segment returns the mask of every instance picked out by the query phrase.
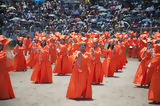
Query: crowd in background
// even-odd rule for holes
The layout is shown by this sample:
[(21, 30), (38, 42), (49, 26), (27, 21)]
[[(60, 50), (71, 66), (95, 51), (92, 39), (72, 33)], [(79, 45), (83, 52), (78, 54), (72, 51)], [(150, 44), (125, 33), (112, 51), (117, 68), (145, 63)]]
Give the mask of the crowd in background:
[(15, 35), (22, 35), (27, 33), (25, 32), (44, 32), (49, 33), (60, 32), (67, 35), (72, 32), (80, 33), (82, 34), (92, 32), (97, 32), (101, 33), (105, 31), (109, 31), (111, 33), (118, 32), (122, 32), (135, 31), (140, 32), (142, 27), (148, 28), (147, 30), (152, 31), (152, 26), (156, 32), (160, 24), (160, 18), (159, 20), (160, 12), (160, 7), (157, 3), (147, 0), (135, 0), (131, 2), (128, 0), (100, 0), (96, 2), (90, 2), (86, 3), (78, 2), (74, 2), (74, 0), (67, 1), (57, 0), (46, 0), (42, 2), (38, 2), (30, 0), (26, 0), (24, 1), (18, 1), (11, 4), (9, 2), (8, 4), (1, 2), (0, 9), (1, 12), (0, 17), (1, 32), (8, 37), (13, 37), (13, 39)]

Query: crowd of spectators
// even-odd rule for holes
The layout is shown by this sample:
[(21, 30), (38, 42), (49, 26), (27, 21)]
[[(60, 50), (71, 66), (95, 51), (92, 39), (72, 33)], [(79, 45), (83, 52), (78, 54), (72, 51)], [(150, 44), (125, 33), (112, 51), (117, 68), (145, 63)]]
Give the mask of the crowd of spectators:
[(1, 2), (0, 9), (0, 13), (1, 11), (0, 17), (1, 33), (5, 34), (9, 37), (19, 34), (23, 35), (23, 33), (30, 32), (36, 32), (36, 31), (49, 33), (60, 32), (63, 34), (68, 34), (72, 32), (83, 33), (93, 32), (97, 32), (101, 33), (104, 31), (108, 31), (112, 33), (116, 31), (126, 31), (135, 30), (140, 31), (140, 29), (144, 27), (149, 28), (150, 31), (153, 28), (157, 28), (156, 31), (160, 26), (160, 7), (159, 2), (155, 2), (150, 0), (99, 0), (86, 3), (82, 2), (76, 2), (73, 0), (45, 0), (41, 2), (38, 0), (35, 1), (31, 0), (24, 0), (22, 1), (16, 1), (11, 3), (7, 3)]

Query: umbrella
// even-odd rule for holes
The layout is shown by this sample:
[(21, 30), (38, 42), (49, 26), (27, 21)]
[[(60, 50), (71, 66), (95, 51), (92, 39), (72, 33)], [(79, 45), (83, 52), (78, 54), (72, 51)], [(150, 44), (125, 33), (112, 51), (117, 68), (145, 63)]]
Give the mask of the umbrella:
[(135, 20), (139, 20), (143, 18), (139, 16), (140, 17), (133, 17), (130, 19)]
[(9, 20), (13, 21), (17, 21), (22, 20), (18, 17), (15, 17)]
[(133, 13), (139, 12), (139, 10), (132, 10), (132, 14)]
[(125, 23), (126, 24), (130, 27), (129, 23), (125, 21), (120, 21), (120, 23), (124, 28)]
[(106, 15), (108, 14), (104, 12), (103, 12), (98, 15), (103, 15), (101, 16)]
[(105, 9), (105, 8), (101, 6), (97, 6), (97, 9)]
[(8, 6), (5, 5), (0, 5), (0, 7), (4, 8)]
[(111, 21), (111, 19), (110, 18), (106, 18), (106, 21)]
[(56, 15), (54, 14), (49, 14), (48, 16), (52, 17), (56, 17)]
[(12, 6), (13, 7), (9, 7), (8, 10), (16, 10), (16, 8)]
[(97, 23), (97, 19), (90, 19), (89, 22), (93, 23)]
[(113, 15), (109, 14), (107, 14), (107, 17), (113, 17)]
[(100, 12), (107, 11), (107, 9), (103, 8), (97, 10)]
[(97, 21), (100, 22), (106, 22), (106, 19), (105, 18), (101, 18)]
[(96, 5), (89, 7), (93, 9), (98, 7), (100, 5)]
[(123, 8), (122, 11), (123, 12), (128, 11), (128, 9), (127, 8)]
[(17, 14), (12, 12), (10, 13), (9, 14), (9, 15), (13, 15)]
[(131, 17), (126, 17), (123, 19), (127, 21), (131, 20)]
[(36, 21), (33, 23), (38, 24), (42, 24), (40, 22)]
[(85, 22), (80, 21), (78, 22), (76, 23), (79, 24), (85, 25)]
[(122, 7), (122, 5), (118, 5), (117, 4), (116, 9), (121, 9)]
[(29, 23), (34, 23), (36, 21), (32, 20), (28, 20)]
[(28, 20), (25, 19), (21, 19), (22, 22), (26, 22)]
[(75, 15), (79, 15), (80, 14), (79, 11), (72, 11), (72, 14)]
[(24, 5), (23, 7), (24, 9), (28, 8), (27, 5)]
[(145, 18), (147, 19), (143, 19), (142, 22), (148, 22), (152, 23), (151, 19)]
[(148, 9), (147, 7), (145, 11), (150, 12), (150, 11), (154, 11), (154, 7), (148, 7)]

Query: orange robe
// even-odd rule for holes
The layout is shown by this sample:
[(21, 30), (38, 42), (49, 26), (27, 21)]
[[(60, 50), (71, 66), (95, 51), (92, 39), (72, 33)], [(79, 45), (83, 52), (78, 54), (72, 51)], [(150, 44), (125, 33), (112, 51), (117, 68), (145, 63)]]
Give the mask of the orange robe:
[(127, 61), (126, 52), (126, 43), (124, 41), (122, 44), (122, 48), (121, 46), (122, 50), (122, 54), (121, 52), (122, 58), (122, 64), (123, 66), (126, 65)]
[(65, 44), (61, 45), (61, 46), (60, 50), (61, 49), (59, 53), (57, 54), (58, 56), (56, 60), (55, 65), (53, 72), (56, 73), (64, 74), (71, 73), (72, 73), (72, 70), (71, 65), (69, 59), (67, 55), (67, 44)]
[(114, 72), (115, 72), (116, 65), (114, 61), (114, 50), (108, 49), (106, 49), (105, 51), (104, 49), (103, 56), (106, 57), (103, 62), (102, 65), (103, 70), (104, 72), (104, 76), (114, 76)]
[(128, 56), (131, 57), (135, 58), (136, 56), (136, 43), (135, 39), (128, 39)]
[(102, 83), (103, 81), (103, 73), (102, 64), (100, 58), (101, 54), (101, 50), (100, 47), (97, 47), (94, 51), (94, 59), (91, 60), (91, 66), (90, 64), (91, 74), (91, 81), (96, 84)]
[(148, 64), (149, 64), (151, 60), (149, 59), (151, 59), (151, 55), (148, 49), (145, 53), (146, 48), (147, 47), (143, 48), (141, 52), (142, 54), (141, 53), (141, 58), (143, 58), (143, 59), (140, 63), (135, 76), (134, 79), (133, 83), (137, 84), (146, 85), (147, 84), (146, 81), (147, 72)]
[(48, 46), (44, 46), (46, 47), (40, 48), (41, 52), (41, 54), (40, 52), (38, 56), (37, 54), (37, 60), (35, 65), (34, 68), (31, 78), (32, 81), (38, 83), (52, 83), (52, 68), (51, 64), (49, 60), (49, 51)]
[(152, 77), (151, 82), (149, 89), (148, 96), (148, 100), (152, 100), (156, 102), (160, 102), (160, 84), (159, 86), (160, 78), (160, 53), (159, 55), (158, 53), (154, 55), (152, 62), (153, 67), (155, 67)]
[(73, 55), (74, 52), (78, 50), (79, 50), (79, 43), (73, 43), (75, 44), (70, 44), (68, 48), (68, 50), (69, 56)]
[[(115, 57), (114, 62), (116, 66), (116, 67), (115, 71), (120, 69), (121, 71), (123, 67), (122, 59), (122, 55), (121, 57), (122, 53), (122, 50), (120, 44), (117, 44), (115, 47), (115, 54), (114, 59)], [(116, 58), (116, 62), (115, 60)]]
[(7, 56), (5, 51), (0, 51), (0, 99), (4, 99), (15, 98), (15, 97), (12, 87), (10, 79), (9, 74), (8, 72), (13, 69), (11, 62), (7, 59)]
[[(146, 82), (146, 84), (150, 84), (152, 77), (153, 74), (156, 67), (152, 64), (151, 63), (150, 67), (147, 68)], [(152, 63), (152, 59), (156, 58), (157, 55), (156, 52), (151, 60)]]
[(24, 49), (23, 45), (21, 48), (20, 45), (17, 49), (17, 45), (13, 50), (13, 52), (15, 55), (14, 59), (13, 60), (14, 69), (17, 71), (27, 70), (26, 60), (24, 54), (23, 55)]
[(57, 57), (56, 53), (57, 45), (56, 44), (52, 44), (52, 42), (49, 46), (50, 48), (49, 49), (50, 59), (51, 63), (54, 63), (55, 62)]
[(30, 55), (31, 52), (31, 47), (30, 49), (31, 39), (24, 38), (24, 44), (25, 54), (26, 56), (28, 51)]
[[(80, 68), (76, 63), (73, 65), (73, 69), (69, 84), (66, 96), (68, 98), (83, 98), (81, 97), (88, 98), (92, 98), (92, 90), (90, 77), (87, 77), (91, 75), (90, 74), (89, 64), (88, 64), (90, 60), (90, 56), (89, 58), (87, 53), (83, 53), (83, 56), (81, 61)], [(75, 54), (77, 54), (76, 52)]]
[(27, 62), (27, 66), (31, 67), (35, 67), (34, 66), (36, 62), (36, 58), (37, 52), (33, 49), (35, 48), (36, 50), (39, 46), (39, 44), (32, 44), (32, 49), (30, 54), (27, 59), (26, 64)]
[(141, 52), (143, 48), (147, 46), (146, 44), (146, 40), (141, 39), (139, 42), (140, 47), (139, 47), (138, 60), (140, 61), (142, 59), (141, 56)]

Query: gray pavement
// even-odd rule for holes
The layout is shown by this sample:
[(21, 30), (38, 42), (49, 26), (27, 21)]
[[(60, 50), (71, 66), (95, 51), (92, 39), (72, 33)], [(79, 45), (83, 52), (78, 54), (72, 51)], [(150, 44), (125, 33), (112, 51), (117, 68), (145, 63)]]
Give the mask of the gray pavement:
[(10, 75), (12, 84), (15, 94), (16, 98), (14, 99), (4, 100), (0, 100), (0, 106), (151, 106), (154, 104), (149, 104), (150, 101), (147, 100), (148, 94), (148, 89), (144, 88), (139, 88), (135, 86), (132, 82), (137, 69), (139, 63), (137, 59), (127, 59), (129, 60), (128, 64), (124, 67), (122, 72), (119, 72), (115, 73), (115, 77), (104, 77), (104, 81), (103, 84), (99, 85), (93, 85), (92, 88), (93, 96), (93, 100), (74, 100), (66, 99), (66, 93), (68, 86), (69, 81), (70, 79), (70, 75), (66, 76), (56, 76), (56, 74), (53, 75), (53, 83), (51, 84), (35, 84), (30, 81), (30, 78), (32, 73), (32, 69), (27, 70), (29, 71), (23, 72), (10, 72)]

